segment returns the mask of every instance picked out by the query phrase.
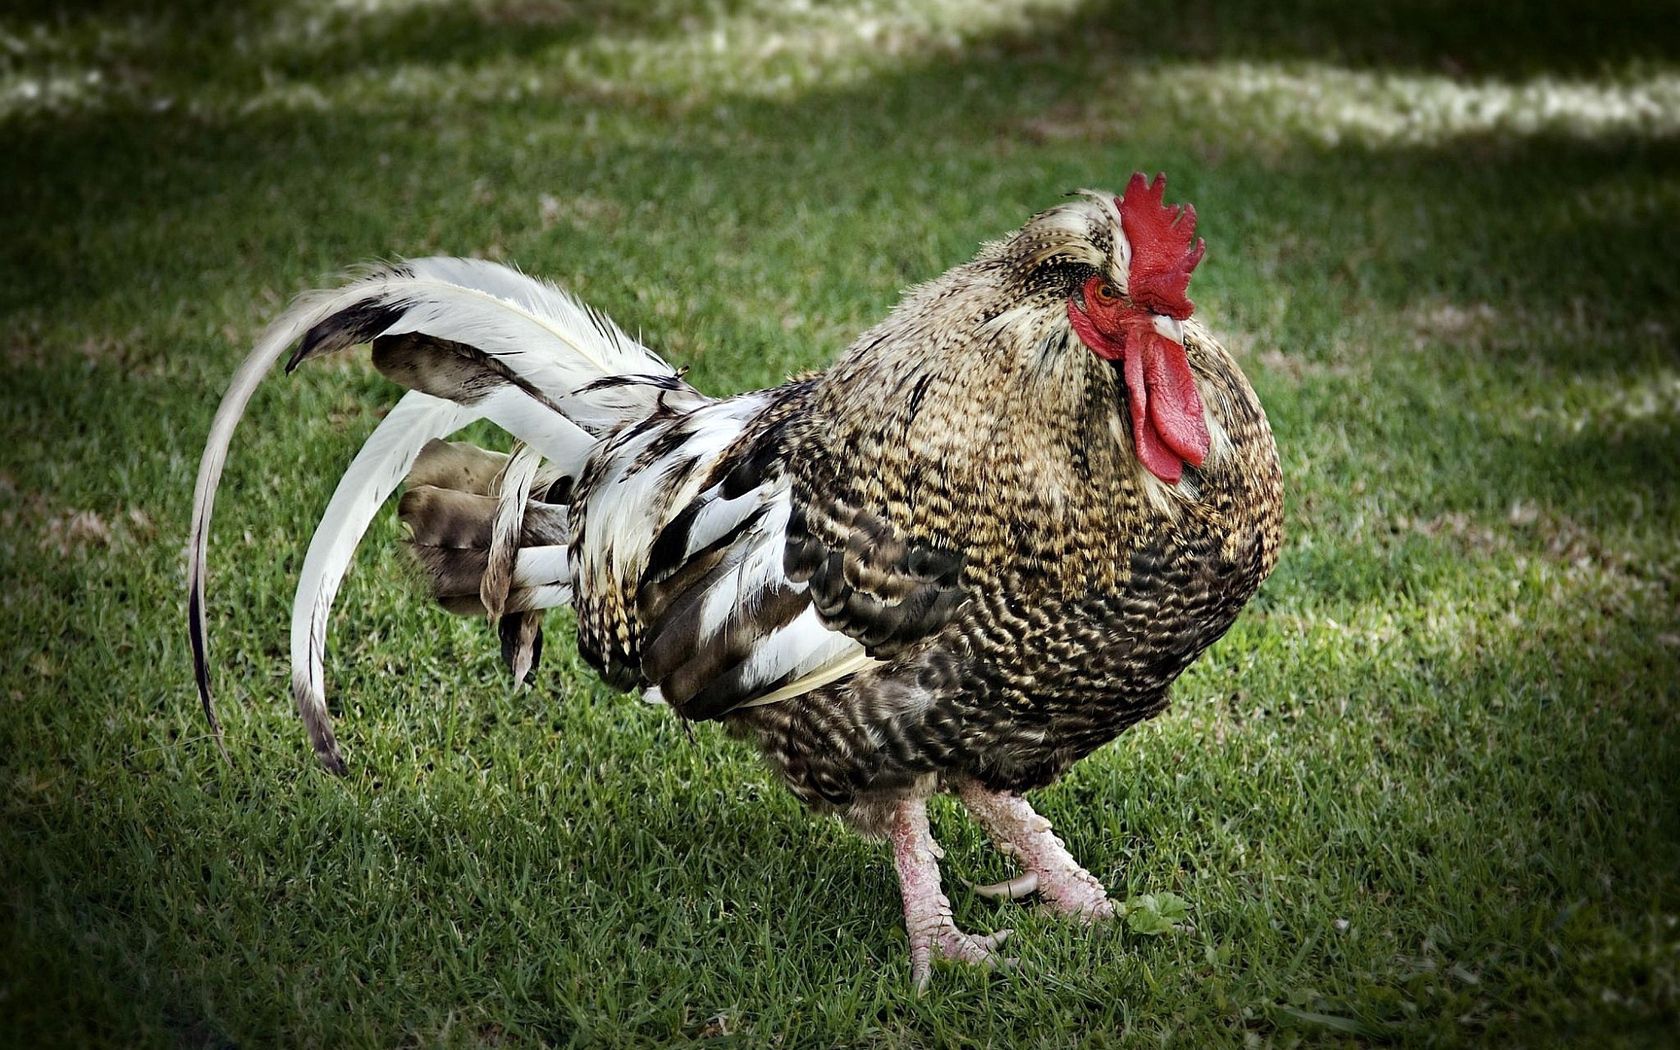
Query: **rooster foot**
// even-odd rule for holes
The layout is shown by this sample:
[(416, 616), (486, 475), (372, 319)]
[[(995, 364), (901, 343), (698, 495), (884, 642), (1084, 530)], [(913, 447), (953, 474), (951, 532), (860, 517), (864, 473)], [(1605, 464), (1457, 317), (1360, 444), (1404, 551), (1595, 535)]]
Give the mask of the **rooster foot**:
[(949, 901), (941, 889), (938, 862), (943, 852), (931, 835), (924, 800), (901, 802), (892, 817), (889, 833), (902, 892), (906, 927), (910, 947), (912, 980), (917, 993), (925, 991), (931, 980), (932, 962), (941, 959), (1001, 969), (1016, 966), (1016, 960), (1000, 956), (997, 950), (1012, 932), (1006, 929), (982, 937), (965, 933), (955, 925)]
[(1008, 792), (991, 792), (974, 780), (961, 784), (958, 793), (965, 806), (986, 831), (1000, 851), (1016, 859), (1025, 870), (1021, 876), (991, 885), (973, 887), (981, 896), (998, 900), (1019, 899), (1037, 892), (1048, 910), (1090, 923), (1113, 918), (1117, 909), (1101, 883), (1078, 863), (1054, 833), (1048, 820), (1036, 813), (1025, 799)]
[(1003, 929), (985, 936), (969, 934), (959, 930), (949, 916), (935, 919), (932, 925), (910, 932), (910, 943), (913, 985), (918, 993), (925, 992), (930, 983), (932, 963), (938, 959), (977, 965), (990, 969), (1009, 969), (1018, 965), (1018, 959), (1002, 957), (997, 950), (1013, 934), (1011, 929)]

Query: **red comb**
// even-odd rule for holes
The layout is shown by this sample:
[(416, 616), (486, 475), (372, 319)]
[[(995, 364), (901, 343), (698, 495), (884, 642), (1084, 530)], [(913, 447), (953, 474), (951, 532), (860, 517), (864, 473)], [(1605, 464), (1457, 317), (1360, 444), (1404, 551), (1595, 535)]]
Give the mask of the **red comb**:
[(1160, 174), (1150, 183), (1141, 171), (1132, 175), (1122, 198), (1117, 199), (1123, 230), (1132, 248), (1127, 290), (1133, 302), (1147, 310), (1180, 320), (1190, 317), (1195, 306), (1185, 295), (1191, 274), (1203, 257), (1206, 243), (1195, 238), (1196, 212), (1191, 204), (1171, 206), (1164, 204), (1165, 176)]

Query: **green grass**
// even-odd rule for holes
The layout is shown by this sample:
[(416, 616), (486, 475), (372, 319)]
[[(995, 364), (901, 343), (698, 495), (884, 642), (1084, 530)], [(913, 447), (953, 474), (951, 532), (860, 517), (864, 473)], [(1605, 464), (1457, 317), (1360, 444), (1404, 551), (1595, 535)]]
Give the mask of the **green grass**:
[[(1663, 3), (1595, 19), (1592, 6), (1402, 4), (1374, 12), (1302, 0), (1259, 14), (1231, 2), (1003, 5), (933, 0), (906, 14), (864, 0), (788, 14), (767, 0), (679, 4), (149, 2), (60, 8), (40, 1), (0, 17), (0, 343), (6, 370), (0, 481), (5, 707), (0, 733), (0, 1044), (521, 1045), (707, 1041), (794, 1045), (1668, 1044), (1680, 1023), (1680, 349), (1680, 53)], [(1119, 186), (1136, 169), (1170, 171), (1173, 197), (1195, 201), (1210, 248), (1193, 290), (1202, 315), (1239, 353), (1274, 422), (1288, 477), (1289, 542), (1278, 571), (1232, 632), (1183, 678), (1170, 712), (1091, 757), (1036, 801), (1119, 897), (1172, 892), (1188, 901), (1190, 926), (1165, 936), (1079, 928), (963, 894), (955, 878), (997, 879), (1007, 870), (952, 807), (935, 808), (961, 923), (1016, 927), (1021, 969), (999, 976), (948, 968), (916, 999), (885, 850), (801, 811), (740, 745), (606, 690), (555, 635), (536, 691), (511, 694), (484, 626), (434, 612), (413, 587), (387, 510), (342, 595), (328, 671), (353, 772), (341, 781), (317, 771), (285, 697), (285, 618), (306, 538), (348, 456), (395, 393), (357, 357), (267, 385), (237, 439), (214, 537), (210, 622), (233, 767), (216, 759), (192, 693), (184, 627), (182, 554), (193, 474), (214, 402), (251, 337), (288, 296), (359, 260), (401, 254), (482, 253), (558, 279), (617, 317), (716, 393), (763, 385), (825, 362), (897, 298), (1078, 185)]]

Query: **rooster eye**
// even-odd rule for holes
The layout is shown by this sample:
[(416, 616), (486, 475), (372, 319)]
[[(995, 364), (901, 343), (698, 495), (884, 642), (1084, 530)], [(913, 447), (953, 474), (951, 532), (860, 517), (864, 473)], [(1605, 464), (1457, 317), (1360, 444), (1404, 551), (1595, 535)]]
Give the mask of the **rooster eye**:
[(1114, 302), (1118, 297), (1118, 293), (1110, 283), (1104, 282), (1097, 286), (1095, 293), (1095, 297), (1100, 301), (1106, 304)]

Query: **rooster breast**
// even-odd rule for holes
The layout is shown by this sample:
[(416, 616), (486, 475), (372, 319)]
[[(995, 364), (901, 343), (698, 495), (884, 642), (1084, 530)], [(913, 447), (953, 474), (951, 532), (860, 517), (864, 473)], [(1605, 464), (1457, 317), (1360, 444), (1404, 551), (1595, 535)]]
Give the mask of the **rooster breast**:
[(1156, 491), (1129, 448), (1121, 383), (1109, 364), (1076, 358), (1060, 403), (1023, 399), (998, 382), (974, 384), (971, 373), (904, 373), (908, 396), (862, 382), (842, 367), (822, 377), (643, 419), (593, 453), (571, 496), (573, 585), (581, 651), (616, 685), (640, 685), (690, 719), (718, 719), (755, 742), (800, 798), (871, 828), (892, 802), (949, 776), (971, 777), (994, 789), (1023, 789), (1049, 782), (1077, 759), (1164, 706), (1171, 681), (1227, 628), (1276, 560), (1281, 489), (1272, 437), (1251, 390), (1225, 351), (1196, 328), (1190, 352), (1221, 447), (1170, 491)]
[(831, 549), (847, 542), (843, 524), (881, 513), (894, 542), (943, 550), (962, 565), (954, 613), (918, 640), (852, 676), (781, 704), (738, 710), (730, 718), (739, 732), (753, 737), (803, 800), (842, 813), (864, 828), (877, 827), (893, 801), (949, 778), (973, 777), (991, 789), (1023, 790), (1051, 782), (1073, 762), (1165, 706), (1170, 683), (1229, 626), (1276, 561), (1281, 535), (1281, 478), (1273, 439), (1257, 400), (1234, 361), (1198, 326), (1192, 328), (1190, 356), (1220, 440), (1217, 453), (1170, 491), (1153, 491), (1130, 451), (1125, 429), (1111, 424), (1124, 405), (1118, 379), (1106, 364), (1088, 373), (1068, 404), (1010, 407), (1036, 414), (1031, 430), (988, 417), (977, 434), (1011, 436), (1012, 440), (970, 441), (965, 468), (919, 458), (915, 440), (861, 469), (830, 443), (802, 450), (799, 493), (810, 503), (804, 514)]

